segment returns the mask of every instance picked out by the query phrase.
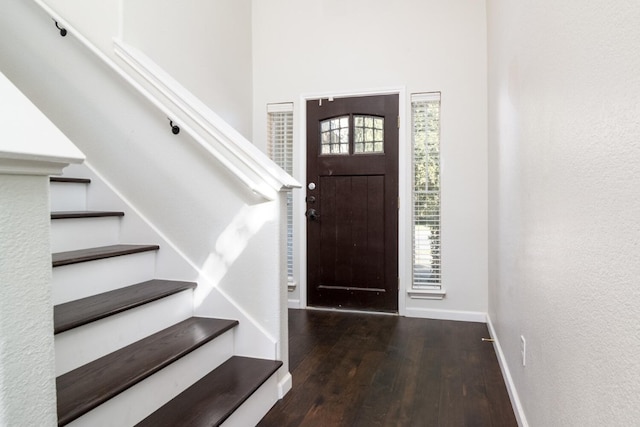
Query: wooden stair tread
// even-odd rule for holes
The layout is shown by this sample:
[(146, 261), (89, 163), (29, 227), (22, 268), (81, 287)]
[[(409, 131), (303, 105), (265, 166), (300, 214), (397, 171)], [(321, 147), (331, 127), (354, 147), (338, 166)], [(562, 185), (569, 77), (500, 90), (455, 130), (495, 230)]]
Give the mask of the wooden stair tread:
[(159, 245), (129, 245), (119, 244), (114, 245), (62, 252), (52, 254), (52, 265), (55, 267), (72, 264), (102, 259), (119, 256), (158, 250)]
[(188, 289), (193, 289), (197, 286), (195, 282), (174, 281), (154, 279), (134, 285), (54, 306), (54, 332), (57, 334), (107, 317), (157, 300)]
[(193, 317), (114, 352), (60, 376), (56, 380), (58, 416), (58, 426), (67, 424), (125, 390), (145, 379), (185, 355), (195, 350), (238, 324), (237, 321), (230, 320)]
[(51, 213), (51, 219), (64, 219), (87, 218), (110, 217), (120, 217), (124, 216), (124, 212), (114, 211), (56, 211)]
[(281, 367), (283, 362), (234, 356), (228, 360), (161, 408), (139, 423), (135, 427), (175, 427), (179, 426), (200, 427), (218, 426), (222, 423), (254, 393), (263, 383)]
[(50, 182), (72, 183), (90, 184), (91, 180), (87, 178), (78, 178), (59, 176), (51, 176), (50, 178)]

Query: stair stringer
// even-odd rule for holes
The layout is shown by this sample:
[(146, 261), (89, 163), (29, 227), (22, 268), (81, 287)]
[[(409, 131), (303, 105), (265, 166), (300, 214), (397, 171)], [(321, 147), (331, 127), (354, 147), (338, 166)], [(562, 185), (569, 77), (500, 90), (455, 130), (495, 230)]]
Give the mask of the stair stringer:
[(168, 238), (156, 227), (128, 200), (87, 161), (84, 165), (73, 165), (64, 170), (66, 175), (91, 179), (87, 196), (87, 209), (92, 210), (116, 210), (125, 212), (125, 218), (120, 229), (119, 241), (136, 242), (154, 242), (162, 248), (156, 255), (156, 277), (171, 280), (182, 280), (198, 282), (200, 288), (205, 288), (209, 291), (207, 308), (198, 310), (195, 306), (193, 314), (206, 317), (220, 317), (236, 319), (241, 323), (234, 332), (234, 354), (242, 356), (281, 360), (288, 357), (278, 352), (279, 343), (277, 338), (267, 330), (237, 302), (216, 285), (216, 278), (211, 278), (211, 272), (199, 268)]

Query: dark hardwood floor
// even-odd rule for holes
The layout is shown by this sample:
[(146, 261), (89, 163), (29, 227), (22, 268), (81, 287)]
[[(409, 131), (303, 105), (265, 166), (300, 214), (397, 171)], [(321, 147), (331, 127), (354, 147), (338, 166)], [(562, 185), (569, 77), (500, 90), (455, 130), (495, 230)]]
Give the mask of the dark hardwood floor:
[(306, 310), (289, 310), (290, 370), (293, 376), (293, 388), (260, 422), (259, 427), (312, 426), (421, 426), (517, 426), (492, 343), (480, 341), (489, 335), (485, 324), (406, 318), (393, 316)]

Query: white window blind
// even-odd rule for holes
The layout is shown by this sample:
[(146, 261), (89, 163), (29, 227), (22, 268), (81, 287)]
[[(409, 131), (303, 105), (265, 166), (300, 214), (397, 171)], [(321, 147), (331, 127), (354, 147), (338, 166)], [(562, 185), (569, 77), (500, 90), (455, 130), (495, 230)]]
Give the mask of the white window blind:
[[(272, 160), (288, 173), (293, 175), (293, 103), (283, 103), (281, 104), (270, 104), (267, 106), (268, 120), (268, 154)], [(288, 279), (290, 283), (294, 282), (293, 275), (293, 196), (291, 190), (287, 194), (287, 210), (286, 214), (287, 240), (287, 269)]]
[(413, 254), (413, 289), (441, 289), (441, 207), (440, 166), (440, 92), (413, 94), (411, 98), (412, 124), (413, 178), (413, 211), (412, 232)]

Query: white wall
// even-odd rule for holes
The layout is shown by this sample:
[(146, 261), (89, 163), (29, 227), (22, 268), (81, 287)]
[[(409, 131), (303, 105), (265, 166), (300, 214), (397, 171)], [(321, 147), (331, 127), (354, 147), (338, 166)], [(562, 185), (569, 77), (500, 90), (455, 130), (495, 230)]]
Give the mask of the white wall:
[[(303, 146), (301, 108), (302, 98), (307, 95), (353, 93), (399, 87), (404, 110), (409, 111), (409, 94), (415, 92), (442, 91), (443, 283), (448, 295), (443, 301), (421, 301), (406, 299), (407, 309), (414, 315), (439, 316), (438, 310), (481, 313), (487, 310), (487, 182), (486, 119), (486, 25), (484, 1), (470, 0), (437, 1), (329, 0), (311, 1), (287, 0), (253, 2), (254, 92), (254, 143), (264, 149), (266, 143), (266, 103), (295, 102), (296, 148)], [(400, 232), (406, 254), (401, 261), (401, 278), (403, 286), (409, 282), (410, 228), (404, 227)], [(407, 154), (410, 145), (409, 116), (402, 116), (401, 152)], [(296, 162), (297, 177), (304, 183), (303, 162)], [(299, 241), (295, 254), (304, 254), (304, 245)], [(404, 192), (401, 203), (409, 203), (409, 194)], [(298, 219), (303, 218), (303, 207), (299, 202)], [(409, 180), (410, 172), (406, 167), (401, 173)], [(305, 280), (298, 270), (298, 280), (305, 286)], [(300, 298), (298, 289), (290, 298)], [(303, 191), (299, 191), (298, 201), (303, 200)], [(296, 232), (304, 234), (304, 228), (298, 227)]]
[(5, 172), (26, 173), (28, 169), (28, 163), (20, 167), (20, 162), (30, 162), (32, 170), (37, 162), (41, 162), (41, 167), (49, 168), (52, 172), (60, 168), (55, 166), (55, 162), (72, 163), (79, 163), (84, 160), (84, 156), (55, 125), (48, 120), (44, 114), (19, 91), (1, 71), (0, 74), (0, 124), (3, 134), (0, 140), (0, 155), (3, 159), (0, 163), (0, 172)]
[(64, 20), (75, 28), (85, 37), (93, 43), (99, 49), (109, 55), (113, 50), (113, 38), (120, 35), (121, 29), (121, 10), (120, 5), (123, 0), (85, 0), (81, 1), (73, 0), (41, 0), (47, 5), (60, 14)]
[(143, 0), (133, 1), (111, 0), (43, 0), (102, 51), (114, 60), (118, 60), (113, 53), (113, 37), (120, 38), (142, 51), (197, 97), (246, 137), (251, 138), (252, 91), (251, 14), (251, 0), (185, 0), (178, 2), (166, 0)]
[(252, 124), (252, 50), (251, 29), (252, 21), (251, 0), (185, 0), (178, 2), (170, 0), (140, 0), (134, 2), (124, 1), (124, 22), (123, 37), (124, 41), (138, 48), (153, 60), (247, 138), (251, 140)]
[[(490, 315), (530, 426), (610, 426), (637, 425), (640, 418), (640, 294), (638, 284), (640, 273), (640, 202), (638, 187), (640, 172), (640, 51), (640, 6), (633, 0), (581, 2), (488, 0), (489, 56), (490, 233)], [(527, 367), (521, 365), (519, 343), (521, 333), (527, 340)]]

